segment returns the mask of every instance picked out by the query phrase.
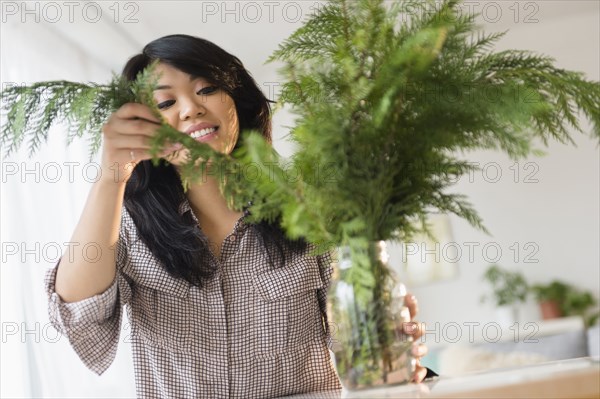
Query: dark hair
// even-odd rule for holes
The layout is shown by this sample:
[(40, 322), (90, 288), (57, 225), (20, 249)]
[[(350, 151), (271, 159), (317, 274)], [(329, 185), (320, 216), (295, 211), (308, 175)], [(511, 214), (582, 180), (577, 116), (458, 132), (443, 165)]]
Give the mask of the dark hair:
[[(182, 203), (186, 200), (179, 174), (173, 165), (163, 160), (156, 167), (149, 161), (141, 161), (135, 168), (126, 186), (124, 204), (139, 232), (140, 237), (156, 258), (160, 260), (169, 274), (178, 278), (183, 278), (192, 284), (202, 286), (205, 281), (213, 277), (216, 270), (201, 260), (209, 255), (209, 246), (189, 212), (180, 215), (179, 210)], [(192, 76), (201, 77), (218, 86), (232, 97), (237, 111), (241, 138), (247, 128), (260, 131), (264, 138), (271, 142), (271, 112), (270, 103), (239, 59), (208, 40), (187, 35), (177, 34), (157, 39), (146, 45), (141, 53), (132, 57), (125, 66), (121, 74), (129, 81), (134, 80), (139, 73), (154, 60), (158, 60)], [(286, 260), (284, 247), (294, 252), (306, 250), (308, 244), (303, 240), (288, 241), (277, 220), (272, 223), (262, 222), (250, 225), (256, 231), (272, 267), (280, 267)], [(237, 148), (242, 140), (238, 139)]]

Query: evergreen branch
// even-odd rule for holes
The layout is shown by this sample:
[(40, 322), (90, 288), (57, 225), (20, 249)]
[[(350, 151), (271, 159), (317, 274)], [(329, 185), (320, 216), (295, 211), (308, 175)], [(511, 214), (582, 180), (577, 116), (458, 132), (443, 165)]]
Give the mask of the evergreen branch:
[(70, 132), (67, 138), (68, 143), (72, 141), (73, 133), (81, 137), (85, 131), (90, 135), (91, 140), (96, 142), (100, 140), (101, 125), (110, 113), (114, 111), (114, 101), (120, 99), (133, 100), (123, 92), (115, 93), (116, 88), (123, 89), (124, 83), (114, 80), (106, 86), (93, 83), (86, 84), (61, 80), (55, 81), (34, 83), (28, 86), (10, 86), (2, 91), (2, 108), (6, 113), (7, 117), (0, 138), (0, 144), (6, 148), (5, 153), (6, 157), (17, 150), (26, 138), (29, 143), (29, 156), (33, 155), (48, 138), (49, 129), (54, 124), (62, 122), (68, 122)]
[(346, 22), (340, 15), (338, 11), (339, 6), (337, 3), (341, 0), (337, 0), (322, 7), (316, 14), (312, 14), (312, 18), (280, 44), (277, 50), (272, 53), (267, 59), (265, 63), (269, 63), (277, 60), (294, 61), (309, 60), (331, 54), (335, 51), (335, 38), (339, 37)]
[[(470, 166), (442, 154), (467, 149), (498, 149), (517, 159), (537, 152), (532, 146), (534, 137), (572, 143), (569, 128), (581, 130), (576, 113), (582, 111), (597, 127), (599, 103), (598, 83), (586, 81), (578, 73), (562, 71), (553, 67), (551, 58), (524, 51), (511, 50), (494, 53), (492, 47), (506, 32), (484, 35), (476, 31), (474, 15), (466, 15), (458, 10), (459, 1), (445, 1), (433, 9), (434, 1), (397, 1), (387, 11), (380, 1), (331, 1), (321, 14), (314, 16), (274, 53), (271, 59), (287, 62), (289, 67), (283, 74), (297, 87), (282, 94), (280, 102), (291, 104), (298, 117), (291, 137), (300, 146), (293, 159), (297, 168), (309, 173), (328, 160), (335, 163), (338, 180), (329, 186), (306, 179), (302, 195), (281, 206), (294, 209), (307, 220), (306, 203), (328, 222), (327, 231), (338, 243), (361, 237), (373, 240), (407, 236), (420, 230), (412, 222), (424, 219), (432, 208), (457, 214), (479, 229), (487, 231), (475, 211), (462, 196), (444, 193), (455, 178), (469, 171)], [(332, 95), (322, 102), (309, 88), (317, 84)], [(344, 221), (360, 221), (361, 231), (345, 231)], [(397, 29), (399, 16), (410, 16)], [(314, 232), (307, 226), (303, 234), (311, 238)], [(457, 93), (454, 97), (444, 96), (446, 92)], [(406, 168), (408, 162), (419, 168)]]

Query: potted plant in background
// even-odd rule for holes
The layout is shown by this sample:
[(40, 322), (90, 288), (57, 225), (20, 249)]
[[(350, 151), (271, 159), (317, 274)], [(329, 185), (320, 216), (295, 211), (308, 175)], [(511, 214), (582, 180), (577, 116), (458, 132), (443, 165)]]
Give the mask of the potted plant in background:
[[(334, 248), (335, 268), (330, 295), (330, 313), (336, 325), (336, 365), (343, 385), (350, 390), (409, 381), (411, 373), (410, 345), (398, 330), (403, 292), (387, 263), (384, 240), (410, 242), (415, 233), (430, 233), (426, 218), (430, 212), (453, 213), (485, 231), (478, 215), (462, 195), (446, 192), (461, 176), (478, 168), (456, 154), (475, 149), (497, 149), (516, 159), (539, 153), (531, 144), (537, 139), (572, 142), (569, 128), (581, 131), (577, 118), (579, 112), (591, 119), (595, 135), (600, 136), (600, 84), (586, 80), (582, 74), (555, 68), (550, 58), (523, 51), (510, 50), (493, 53), (489, 49), (503, 34), (478, 34), (473, 15), (464, 14), (456, 0), (433, 1), (331, 0), (316, 12), (274, 52), (269, 61), (282, 61), (284, 82), (277, 106), (289, 105), (297, 117), (290, 135), (297, 150), (290, 160), (282, 159), (259, 135), (241, 131), (243, 145), (230, 156), (220, 154), (164, 123), (152, 144), (155, 155), (166, 141), (182, 143), (190, 151), (189, 162), (181, 168), (183, 180), (200, 176), (208, 161), (233, 209), (240, 209), (252, 200), (250, 220), (278, 220), (290, 238), (302, 237), (315, 245), (317, 255)], [(108, 85), (85, 85), (67, 82), (10, 87), (3, 94), (3, 105), (7, 107), (7, 122), (0, 136), (3, 145), (15, 150), (27, 137), (33, 151), (43, 142), (54, 119), (65, 117), (77, 126), (68, 138), (90, 133), (94, 150), (98, 148), (102, 120), (125, 101), (137, 101), (149, 105), (160, 119), (160, 114), (152, 98), (153, 81), (146, 72), (130, 88), (117, 78)], [(255, 172), (250, 180), (241, 172), (249, 168)], [(501, 298), (519, 298), (521, 291)]]
[(482, 297), (482, 302), (491, 299), (496, 307), (498, 322), (504, 326), (510, 326), (519, 320), (519, 304), (525, 302), (529, 291), (528, 285), (522, 273), (515, 271), (510, 271), (503, 269), (498, 264), (494, 264), (489, 266), (483, 276), (483, 280), (488, 282), (491, 286), (493, 294)]
[(542, 318), (545, 320), (563, 317), (563, 312), (561, 308), (561, 304), (565, 298), (568, 287), (566, 284), (555, 280), (548, 284), (544, 285), (540, 284), (536, 284), (531, 287), (531, 290), (540, 307)]
[(559, 317), (578, 316), (582, 317), (584, 322), (585, 327), (593, 326), (597, 321), (600, 316), (600, 312), (594, 309), (598, 303), (597, 300), (590, 291), (580, 289), (559, 280), (554, 280), (547, 284), (536, 284), (531, 287), (531, 290), (539, 304), (543, 319), (550, 319)]

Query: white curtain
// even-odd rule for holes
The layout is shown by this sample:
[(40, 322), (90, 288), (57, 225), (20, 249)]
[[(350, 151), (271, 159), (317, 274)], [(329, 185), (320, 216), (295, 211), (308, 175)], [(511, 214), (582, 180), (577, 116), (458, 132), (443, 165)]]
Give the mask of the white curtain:
[[(2, 323), (0, 397), (36, 397), (84, 398), (135, 397), (134, 378), (130, 346), (126, 341), (129, 324), (125, 314), (116, 360), (103, 376), (97, 376), (84, 366), (70, 346), (66, 337), (61, 337), (49, 323), (47, 311), (47, 300), (43, 287), (44, 272), (54, 266), (70, 238), (86, 199), (91, 183), (96, 178), (97, 166), (89, 161), (87, 141), (80, 140), (67, 147), (65, 130), (58, 126), (51, 129), (49, 141), (32, 157), (28, 157), (28, 142), (18, 151), (4, 158), (6, 148), (2, 148), (1, 217), (2, 264), (1, 269), (1, 319)], [(29, 83), (42, 80), (59, 80), (107, 82), (111, 77), (111, 70), (88, 53), (87, 49), (70, 41), (51, 25), (42, 23), (23, 23), (17, 18), (9, 18), (2, 23), (1, 46), (1, 85)], [(126, 48), (132, 54), (140, 49)]]

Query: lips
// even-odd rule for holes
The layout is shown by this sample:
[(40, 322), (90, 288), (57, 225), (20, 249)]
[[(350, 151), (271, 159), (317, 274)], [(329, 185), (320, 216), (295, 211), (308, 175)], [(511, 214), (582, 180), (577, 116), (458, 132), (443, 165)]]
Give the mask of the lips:
[(186, 130), (186, 133), (196, 140), (196, 141), (203, 142), (209, 141), (216, 137), (219, 127), (219, 126), (212, 124), (204, 122), (205, 123), (201, 123), (193, 125)]
[(200, 130), (207, 128), (218, 127), (217, 125), (205, 122), (197, 124), (196, 124), (189, 127), (186, 131), (187, 134), (189, 135), (194, 132)]

